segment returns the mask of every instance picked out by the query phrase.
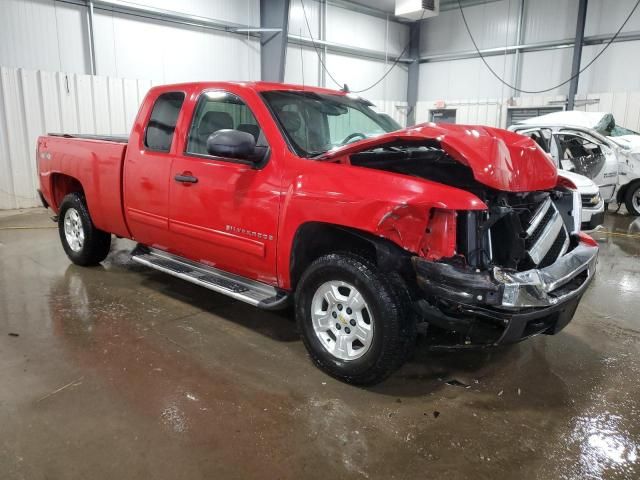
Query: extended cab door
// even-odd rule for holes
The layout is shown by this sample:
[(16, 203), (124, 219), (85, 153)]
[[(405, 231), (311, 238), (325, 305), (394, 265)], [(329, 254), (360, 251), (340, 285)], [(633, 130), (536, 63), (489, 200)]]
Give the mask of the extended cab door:
[[(171, 168), (169, 191), (169, 228), (171, 236), (171, 250), (184, 257), (257, 280), (272, 284), (276, 284), (276, 241), (281, 181), (276, 162), (268, 158), (269, 146), (254, 113), (240, 96), (220, 89), (200, 93), (193, 109), (181, 154), (174, 157)], [(247, 161), (213, 156), (207, 153), (206, 141), (211, 134), (222, 129), (237, 129), (254, 135), (259, 155), (264, 155), (264, 160), (257, 165)]]
[(185, 92), (173, 91), (155, 94), (152, 91), (143, 105), (130, 139), (126, 156), (123, 181), (125, 218), (133, 238), (140, 243), (166, 250), (169, 246), (169, 179), (172, 159), (175, 155), (175, 130), (185, 97)]

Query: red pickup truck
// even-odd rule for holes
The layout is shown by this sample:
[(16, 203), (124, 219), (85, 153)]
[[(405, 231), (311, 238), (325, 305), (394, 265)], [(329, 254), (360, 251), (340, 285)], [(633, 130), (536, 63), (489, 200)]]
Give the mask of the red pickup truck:
[(264, 309), (279, 309), (293, 303), (300, 333), (313, 361), (326, 372), (347, 382), (368, 385), (382, 380), (402, 364), (415, 344), (417, 324), (424, 323), (436, 333), (442, 346), (490, 346), (513, 342), (541, 333), (555, 334), (570, 321), (595, 271), (598, 247), (591, 238), (580, 232), (580, 198), (567, 180), (558, 177), (555, 166), (531, 139), (504, 130), (478, 126), (425, 124), (402, 130), (371, 109), (367, 101), (344, 92), (279, 83), (183, 83), (152, 88), (143, 102), (129, 138), (58, 134), (39, 137), (37, 147), (41, 200), (56, 213), (62, 246), (73, 263), (92, 266), (108, 256), (112, 234), (137, 241), (132, 260)]

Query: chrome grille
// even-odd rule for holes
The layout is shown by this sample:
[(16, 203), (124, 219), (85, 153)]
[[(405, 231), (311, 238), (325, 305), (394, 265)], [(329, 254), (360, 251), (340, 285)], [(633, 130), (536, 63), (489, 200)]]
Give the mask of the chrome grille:
[(542, 266), (549, 265), (566, 252), (569, 246), (569, 236), (565, 226), (561, 215), (551, 200), (548, 197), (540, 206), (534, 215), (532, 216), (526, 231), (527, 236), (525, 242), (527, 253), (531, 261), (537, 266)]

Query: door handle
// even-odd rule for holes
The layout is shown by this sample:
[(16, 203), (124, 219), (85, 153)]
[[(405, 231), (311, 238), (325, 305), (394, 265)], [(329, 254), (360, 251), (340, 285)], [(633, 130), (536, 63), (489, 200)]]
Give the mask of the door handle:
[(181, 174), (177, 174), (174, 178), (175, 181), (183, 183), (196, 183), (198, 182), (198, 178), (191, 175), (191, 172), (184, 172)]

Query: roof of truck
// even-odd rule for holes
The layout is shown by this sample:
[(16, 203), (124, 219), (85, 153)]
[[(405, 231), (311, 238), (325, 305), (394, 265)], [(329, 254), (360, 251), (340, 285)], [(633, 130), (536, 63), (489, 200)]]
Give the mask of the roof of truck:
[(163, 85), (158, 85), (154, 88), (169, 89), (175, 89), (179, 88), (200, 90), (210, 88), (223, 88), (231, 86), (244, 88), (260, 92), (265, 91), (281, 90), (304, 91), (337, 95), (345, 95), (349, 92), (313, 86), (261, 81), (221, 81), (219, 82), (192, 82)]

